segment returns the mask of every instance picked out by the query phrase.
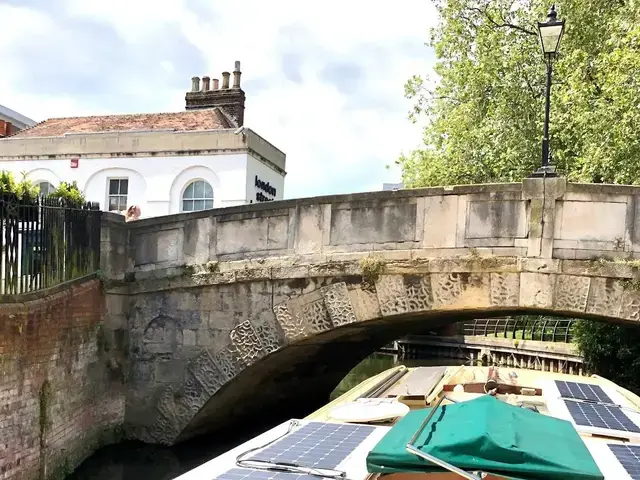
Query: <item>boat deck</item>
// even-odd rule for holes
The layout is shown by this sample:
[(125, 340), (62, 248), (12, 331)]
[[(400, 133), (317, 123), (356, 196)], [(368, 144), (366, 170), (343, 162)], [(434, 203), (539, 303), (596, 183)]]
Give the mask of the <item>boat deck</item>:
[[(382, 474), (368, 474), (366, 464), (367, 454), (388, 431), (409, 411), (469, 401), (489, 394), (506, 403), (571, 422), (606, 480), (640, 479), (640, 397), (601, 377), (582, 377), (567, 374), (498, 367), (452, 366), (406, 368), (400, 365), (372, 377), (293, 425), (287, 422), (182, 476), (180, 480), (214, 479), (227, 480), (317, 480), (319, 472), (289, 470), (292, 452), (298, 464), (303, 458), (312, 466), (325, 468), (331, 452), (351, 446), (330, 470), (321, 472), (323, 478), (338, 478), (336, 471), (345, 472), (348, 480), (374, 480)], [(270, 453), (269, 459), (284, 460), (284, 470), (264, 470), (260, 464), (239, 463), (237, 456), (249, 450)], [(458, 473), (439, 472), (435, 473), (399, 473), (383, 474), (390, 480), (435, 480), (462, 478)], [(273, 447), (259, 448), (266, 443), (284, 445), (281, 452), (273, 452)], [(359, 443), (352, 442), (354, 435), (363, 435)], [(489, 474), (481, 478), (506, 478)], [(290, 429), (289, 435), (279, 439)], [(320, 455), (322, 462), (312, 455)]]

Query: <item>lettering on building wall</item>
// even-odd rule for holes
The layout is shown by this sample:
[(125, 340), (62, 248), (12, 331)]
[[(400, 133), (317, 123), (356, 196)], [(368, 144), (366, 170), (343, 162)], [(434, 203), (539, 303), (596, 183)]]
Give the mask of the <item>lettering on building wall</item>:
[(255, 175), (255, 187), (260, 190), (262, 190), (262, 192), (259, 191), (256, 194), (255, 198), (257, 202), (264, 202), (273, 201), (274, 199), (267, 196), (261, 193), (264, 192), (275, 197), (277, 192), (275, 187), (269, 184), (269, 182), (265, 182)]

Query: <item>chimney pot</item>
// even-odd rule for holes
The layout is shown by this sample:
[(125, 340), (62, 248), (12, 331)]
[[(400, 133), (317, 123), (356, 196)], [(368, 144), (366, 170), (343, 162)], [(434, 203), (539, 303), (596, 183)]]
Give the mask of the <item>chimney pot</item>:
[(222, 89), (227, 89), (229, 88), (230, 74), (229, 72), (223, 72), (222, 75), (223, 78)]
[(200, 78), (196, 76), (195, 76), (193, 77), (192, 78), (192, 92), (196, 92), (200, 90)]
[(209, 91), (210, 87), (210, 77), (206, 76), (205, 76), (203, 77), (202, 78), (202, 91)]
[(212, 90), (218, 90), (219, 88), (219, 79), (216, 78), (212, 80), (213, 83)]
[(240, 66), (240, 61), (235, 61), (235, 68), (233, 74), (234, 77), (233, 86), (234, 89), (239, 89), (240, 87), (240, 79), (241, 75)]

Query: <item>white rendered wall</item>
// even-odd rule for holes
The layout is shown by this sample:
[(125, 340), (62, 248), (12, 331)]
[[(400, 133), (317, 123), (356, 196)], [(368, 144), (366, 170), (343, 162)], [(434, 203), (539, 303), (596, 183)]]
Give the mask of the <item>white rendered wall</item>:
[[(218, 208), (247, 203), (249, 198), (255, 198), (253, 183), (255, 174), (250, 175), (253, 197), (248, 197), (247, 177), (249, 173), (247, 169), (248, 161), (254, 162), (252, 172), (257, 172), (261, 166), (268, 170), (262, 173), (268, 181), (267, 175), (280, 175), (244, 153), (222, 155), (165, 157), (161, 156), (148, 157), (80, 158), (78, 168), (72, 168), (70, 159), (0, 161), (0, 170), (9, 170), (19, 179), (24, 171), (31, 181), (47, 181), (56, 186), (61, 181), (76, 182), (85, 194), (88, 201), (98, 201), (103, 210), (108, 209), (108, 178), (129, 178), (129, 188), (127, 205), (137, 204), (141, 207), (142, 217), (148, 217), (176, 213), (180, 212), (182, 192), (192, 180), (204, 179), (212, 186), (214, 193), (214, 208)], [(277, 187), (280, 199), (284, 177), (280, 176), (281, 180)]]
[[(279, 200), (283, 199), (284, 181), (284, 176), (280, 173), (263, 162), (248, 155), (247, 162), (247, 172), (246, 195), (248, 203), (257, 203), (256, 198), (256, 193), (260, 192), (265, 196), (269, 198), (274, 198), (274, 200)], [(255, 186), (255, 180), (256, 174), (262, 182), (267, 182), (276, 189), (276, 195), (274, 196)]]

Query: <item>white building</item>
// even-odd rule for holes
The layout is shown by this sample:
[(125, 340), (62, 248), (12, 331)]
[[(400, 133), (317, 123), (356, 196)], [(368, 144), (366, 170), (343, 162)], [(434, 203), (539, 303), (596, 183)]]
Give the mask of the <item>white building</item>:
[(24, 171), (29, 179), (40, 184), (45, 193), (62, 181), (77, 183), (89, 201), (98, 201), (104, 210), (122, 211), (131, 205), (139, 205), (144, 217), (282, 199), (285, 173), (285, 154), (251, 130), (243, 127), (245, 94), (240, 87), (240, 63), (236, 62), (233, 85), (229, 85), (230, 73), (224, 71), (221, 89), (217, 78), (212, 81), (207, 77), (192, 79), (192, 90), (186, 94), (186, 110), (182, 112), (62, 118), (52, 118), (0, 140), (0, 170), (8, 170), (18, 176)]

